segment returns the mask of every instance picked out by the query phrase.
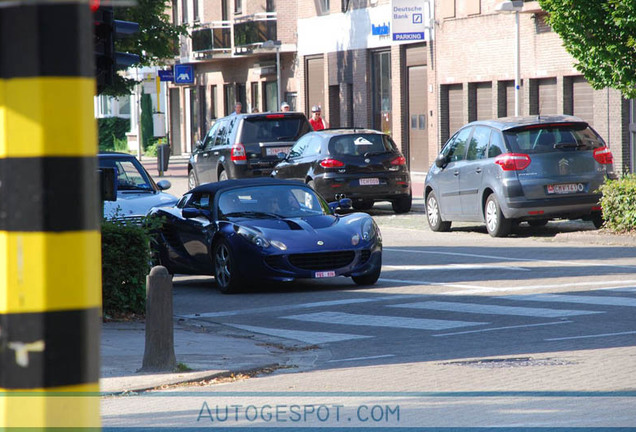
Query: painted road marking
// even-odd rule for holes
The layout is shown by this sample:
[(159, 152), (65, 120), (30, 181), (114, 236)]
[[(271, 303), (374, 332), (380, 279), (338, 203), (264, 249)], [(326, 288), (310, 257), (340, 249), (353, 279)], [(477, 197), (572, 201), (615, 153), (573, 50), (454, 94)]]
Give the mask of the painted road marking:
[(385, 354), (387, 355), (382, 355), (363, 357), (351, 358), (339, 359), (329, 360), (328, 363), (342, 362), (359, 361), (370, 360), (384, 358), (395, 357), (395, 355), (393, 354)]
[(395, 300), (415, 298), (421, 298), (423, 295), (415, 294), (406, 294), (402, 295), (393, 295), (374, 297), (347, 299), (296, 304), (285, 305), (257, 308), (242, 309), (238, 310), (182, 315), (179, 316), (193, 319), (200, 318), (221, 317), (263, 313), (278, 312), (299, 309), (304, 309), (355, 304), (374, 302), (379, 302), (389, 300)]
[(412, 271), (420, 271), (457, 270), (498, 270), (527, 271), (532, 271), (528, 268), (505, 265), (493, 265), (471, 264), (444, 264), (442, 265), (383, 265), (381, 270)]
[(378, 327), (403, 328), (423, 330), (441, 330), (461, 327), (491, 324), (486, 322), (475, 322), (444, 320), (413, 318), (394, 316), (361, 315), (336, 312), (319, 312), (318, 313), (288, 316), (282, 318), (304, 321), (316, 322), (332, 324)]
[(226, 324), (226, 325), (252, 332), (262, 334), (301, 341), (302, 342), (313, 345), (365, 338), (369, 338), (373, 336), (336, 333), (316, 332), (269, 328), (235, 324)]
[(535, 294), (533, 295), (523, 295), (505, 296), (497, 297), (502, 299), (515, 300), (545, 302), (570, 303), (596, 305), (615, 306), (636, 307), (636, 299), (632, 298), (620, 297), (594, 296), (561, 295), (559, 294)]
[(555, 338), (543, 339), (546, 341), (556, 341), (576, 339), (592, 338), (601, 337), (609, 337), (636, 334), (636, 331), (629, 331), (625, 332), (611, 333), (591, 335), (577, 336), (569, 337)]
[(474, 333), (479, 333), (484, 332), (504, 330), (524, 328), (538, 327), (543, 326), (556, 325), (572, 323), (572, 321), (567, 320), (563, 321), (544, 323), (523, 325), (509, 326), (493, 328), (465, 331), (431, 335), (437, 337), (441, 337), (459, 335)]
[(430, 251), (394, 248), (383, 248), (384, 251), (422, 254), (445, 255), (467, 257), (473, 258), (488, 259), (507, 262), (507, 261), (532, 262), (563, 265), (585, 267), (607, 267), (631, 269), (636, 271), (636, 266), (632, 265), (617, 265), (592, 262), (576, 261), (548, 260), (529, 258), (514, 258), (507, 256), (486, 255), (455, 252)]
[(573, 310), (538, 308), (492, 305), (488, 304), (464, 303), (435, 301), (427, 301), (422, 302), (392, 305), (387, 305), (390, 307), (435, 310), (464, 313), (468, 313), (498, 315), (506, 315), (536, 317), (551, 318), (593, 314), (605, 313), (598, 311)]

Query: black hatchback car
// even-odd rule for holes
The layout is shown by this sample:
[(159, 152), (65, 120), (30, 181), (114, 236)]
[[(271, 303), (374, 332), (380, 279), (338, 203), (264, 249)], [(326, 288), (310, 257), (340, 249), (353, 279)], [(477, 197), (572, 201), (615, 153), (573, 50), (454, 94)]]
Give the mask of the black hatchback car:
[(234, 114), (217, 120), (212, 126), (203, 141), (198, 143), (190, 158), (188, 165), (188, 177), (190, 190), (200, 184), (238, 178), (269, 176), (273, 168), (279, 161), (279, 154), (288, 152), (293, 144), (302, 136), (312, 130), (311, 126), (303, 113), (297, 112), (279, 113)]
[(404, 157), (390, 136), (375, 130), (361, 129), (326, 129), (304, 135), (292, 148), (289, 154), (277, 165), (272, 173), (272, 177), (300, 180), (310, 185), (328, 201), (350, 198), (355, 209), (362, 210), (371, 208), (376, 201), (391, 201), (393, 210), (397, 213), (405, 213), (411, 210), (412, 200), (410, 174)]
[(494, 237), (506, 236), (517, 222), (526, 221), (532, 226), (543, 226), (551, 219), (559, 218), (591, 220), (597, 228), (603, 224), (599, 188), (607, 178), (615, 178), (612, 154), (601, 137), (587, 123), (576, 117), (568, 116), (503, 117), (495, 120), (472, 122), (462, 128), (449, 139), (427, 174), (424, 195), (429, 226), (434, 231), (449, 231), (452, 221), (485, 222), (489, 234)]

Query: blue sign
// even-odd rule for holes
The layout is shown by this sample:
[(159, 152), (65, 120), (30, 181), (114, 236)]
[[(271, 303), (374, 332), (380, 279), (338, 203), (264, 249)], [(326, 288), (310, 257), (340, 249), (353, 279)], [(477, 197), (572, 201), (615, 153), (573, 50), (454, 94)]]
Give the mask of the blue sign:
[(174, 80), (175, 84), (194, 84), (194, 69), (193, 65), (188, 65), (178, 64), (174, 66)]
[(168, 70), (160, 70), (158, 71), (158, 75), (160, 79), (160, 81), (173, 82), (174, 80), (174, 73), (172, 69)]
[(381, 36), (388, 36), (390, 33), (390, 25), (386, 23), (382, 23), (384, 24), (375, 26), (377, 25), (372, 24), (372, 35)]

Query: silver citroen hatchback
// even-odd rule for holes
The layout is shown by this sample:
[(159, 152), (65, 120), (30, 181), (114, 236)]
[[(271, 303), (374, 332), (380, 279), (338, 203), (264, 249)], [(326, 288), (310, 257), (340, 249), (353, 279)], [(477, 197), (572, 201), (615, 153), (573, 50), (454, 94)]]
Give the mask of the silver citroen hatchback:
[(433, 231), (449, 231), (453, 221), (484, 222), (490, 235), (497, 238), (508, 235), (515, 224), (525, 220), (532, 226), (544, 226), (549, 220), (558, 218), (591, 220), (598, 229), (603, 224), (599, 188), (607, 178), (615, 178), (612, 153), (598, 133), (583, 120), (570, 116), (533, 116), (529, 117), (513, 117), (473, 122), (464, 126), (449, 139), (427, 174), (424, 193), (428, 223)]

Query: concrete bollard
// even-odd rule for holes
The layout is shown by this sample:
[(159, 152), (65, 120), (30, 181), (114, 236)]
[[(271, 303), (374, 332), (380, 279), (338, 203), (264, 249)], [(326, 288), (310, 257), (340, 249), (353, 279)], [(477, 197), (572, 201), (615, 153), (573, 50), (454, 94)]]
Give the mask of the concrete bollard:
[(173, 371), (176, 367), (176, 360), (174, 348), (173, 307), (172, 284), (172, 277), (164, 266), (154, 266), (147, 277), (146, 292), (146, 307), (145, 346), (143, 362), (141, 371)]

